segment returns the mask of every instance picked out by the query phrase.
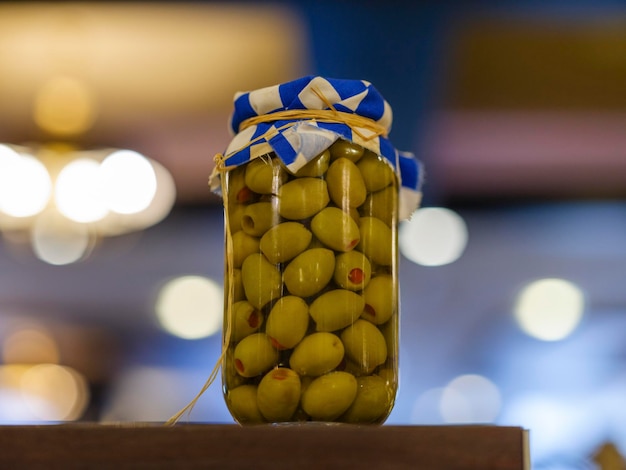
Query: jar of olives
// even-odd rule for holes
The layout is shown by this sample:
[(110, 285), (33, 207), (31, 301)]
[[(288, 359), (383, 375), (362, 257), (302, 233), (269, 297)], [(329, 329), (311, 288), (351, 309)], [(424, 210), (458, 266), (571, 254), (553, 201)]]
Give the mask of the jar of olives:
[(407, 217), (419, 204), (421, 167), (411, 154), (396, 151), (387, 138), (391, 123), (391, 107), (368, 81), (342, 80), (319, 77), (306, 77), (284, 84), (236, 95), (231, 123), (234, 137), (224, 154), (218, 156), (210, 185), (223, 196), (225, 219), (225, 315), (223, 335), (222, 381), (225, 400), (234, 419), (241, 424), (302, 422), (306, 421), (383, 424), (393, 407), (398, 381), (399, 296), (397, 231), (399, 220)]

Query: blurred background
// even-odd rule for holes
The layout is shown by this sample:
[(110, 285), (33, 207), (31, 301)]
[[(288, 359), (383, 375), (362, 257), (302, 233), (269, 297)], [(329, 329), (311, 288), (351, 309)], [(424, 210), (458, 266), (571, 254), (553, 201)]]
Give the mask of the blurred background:
[[(601, 448), (626, 449), (626, 5), (616, 0), (450, 2), (293, 0), (245, 2), (0, 2), (0, 423), (165, 421), (190, 401), (201, 388), (219, 357), (223, 260), (222, 202), (206, 186), (215, 154), (224, 150), (231, 137), (226, 127), (234, 94), (312, 74), (369, 80), (394, 108), (394, 125), (390, 136), (397, 148), (413, 152), (426, 166), (423, 207), (401, 227), (401, 387), (388, 424), (438, 424), (485, 423), (529, 428), (533, 466), (539, 469), (598, 468)], [(182, 420), (232, 424), (217, 381)], [(107, 192), (107, 185), (127, 190), (121, 199)], [(115, 179), (123, 163), (126, 180)]]

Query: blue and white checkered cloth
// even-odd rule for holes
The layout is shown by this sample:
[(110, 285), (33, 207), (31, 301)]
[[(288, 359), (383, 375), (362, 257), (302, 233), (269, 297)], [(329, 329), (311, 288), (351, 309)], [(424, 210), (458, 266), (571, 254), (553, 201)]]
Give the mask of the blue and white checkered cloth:
[[(234, 110), (230, 120), (230, 127), (234, 136), (223, 155), (225, 166), (229, 167), (244, 164), (257, 157), (273, 151), (291, 172), (295, 172), (334, 143), (337, 139), (342, 138), (356, 143), (385, 158), (395, 170), (401, 182), (400, 219), (406, 219), (418, 207), (421, 198), (422, 168), (420, 162), (410, 153), (397, 151), (387, 137), (392, 125), (392, 109), (377, 90), (368, 81), (325, 78), (317, 76), (308, 76), (293, 81), (244, 93), (236, 93), (234, 100)], [(374, 125), (362, 127), (358, 124), (305, 117), (295, 118), (285, 115), (284, 111), (318, 110), (352, 114), (372, 121)], [(211, 179), (211, 188), (219, 193), (219, 173), (215, 172)], [(266, 121), (247, 124), (246, 120), (262, 115)], [(275, 112), (277, 120), (270, 120)], [(373, 127), (383, 131), (377, 133)], [(241, 128), (242, 123), (247, 127)]]

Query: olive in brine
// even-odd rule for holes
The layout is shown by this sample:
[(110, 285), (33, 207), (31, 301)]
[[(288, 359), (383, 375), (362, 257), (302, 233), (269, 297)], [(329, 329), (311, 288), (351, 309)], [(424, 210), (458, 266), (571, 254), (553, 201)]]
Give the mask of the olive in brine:
[(396, 301), (396, 291), (394, 282), (392, 276), (388, 275), (380, 275), (371, 279), (369, 283), (363, 291), (362, 295), (365, 302), (365, 307), (361, 316), (362, 318), (375, 324), (380, 325), (388, 321), (394, 312)]
[(329, 204), (329, 197), (327, 184), (325, 180), (318, 178), (306, 177), (292, 180), (281, 186), (278, 191), (278, 211), (281, 216), (287, 219), (294, 220), (299, 220), (308, 218), (314, 215)]
[(265, 156), (256, 158), (248, 163), (245, 168), (245, 182), (246, 186), (256, 193), (263, 194), (275, 194), (280, 186), (287, 180), (288, 175), (283, 167), (279, 164), (277, 160)]
[(264, 419), (257, 404), (257, 385), (246, 384), (229, 390), (226, 396), (226, 400), (229, 410), (237, 421), (242, 424), (254, 424), (263, 423)]
[(269, 261), (275, 264), (283, 263), (292, 259), (306, 249), (310, 244), (312, 237), (312, 233), (302, 224), (298, 222), (283, 222), (269, 229), (262, 237), (260, 241), (260, 249)]
[(367, 151), (362, 158), (358, 161), (357, 165), (362, 175), (367, 191), (372, 192), (378, 191), (392, 184), (396, 178), (394, 170), (387, 161), (373, 153), (374, 152)]
[(373, 217), (362, 217), (360, 221), (360, 234), (361, 238), (357, 249), (370, 259), (373, 263), (384, 266), (389, 266), (394, 262), (393, 238), (391, 228), (381, 220)]
[(319, 177), (325, 174), (328, 168), (330, 160), (330, 151), (326, 150), (312, 160), (306, 164), (295, 173), (295, 177)]
[(357, 393), (357, 381), (355, 377), (348, 373), (340, 371), (334, 371), (317, 378), (307, 387), (302, 397), (302, 406), (305, 412), (315, 420), (326, 421), (334, 421), (346, 411), (352, 405)]
[(362, 314), (365, 304), (362, 296), (352, 291), (343, 289), (335, 289), (322, 294), (311, 303), (309, 311), (311, 316), (315, 322), (317, 331), (329, 332), (341, 329), (351, 324)]
[(259, 248), (260, 242), (259, 238), (253, 236), (243, 231), (239, 231), (232, 235), (232, 260), (234, 268), (240, 268), (243, 262), (248, 255), (259, 252)]
[(232, 327), (232, 339), (236, 342), (257, 331), (263, 323), (263, 314), (248, 302), (244, 300), (233, 304), (232, 307), (231, 317), (233, 318)]
[(365, 371), (371, 372), (378, 366), (384, 363), (387, 357), (387, 346), (383, 335), (379, 329), (371, 323), (365, 320), (359, 319), (355, 323), (344, 330), (341, 334), (341, 339), (344, 345), (347, 356), (358, 365), (364, 368)]
[(375, 423), (386, 417), (390, 410), (392, 405), (392, 395), (391, 390), (384, 379), (376, 375), (357, 377), (357, 391), (355, 399), (349, 408), (341, 418), (343, 422), (364, 424), (367, 423)]
[(311, 229), (313, 233), (323, 244), (334, 250), (344, 252), (352, 250), (358, 243), (360, 239), (359, 227), (352, 217), (346, 212), (336, 207), (326, 207), (314, 216), (311, 222)]
[(319, 292), (329, 283), (333, 276), (335, 261), (335, 256), (332, 250), (325, 248), (313, 248), (305, 251), (294, 258), (285, 268), (283, 274), (284, 283), (290, 293), (300, 297), (309, 297)]
[(255, 197), (255, 193), (245, 184), (245, 167), (238, 167), (228, 172), (228, 183), (227, 194), (229, 206), (236, 204), (249, 204)]
[(290, 349), (297, 345), (302, 339), (306, 333), (309, 323), (309, 307), (304, 300), (299, 297), (293, 296), (284, 296), (277, 301), (272, 308), (268, 316), (265, 331), (270, 338), (274, 346), (278, 349)]
[(260, 309), (269, 302), (280, 297), (282, 292), (282, 281), (280, 272), (275, 265), (271, 264), (261, 253), (255, 253), (248, 256), (244, 261), (241, 269), (243, 286), (247, 300), (255, 307)]
[(397, 206), (397, 200), (398, 196), (396, 186), (389, 186), (379, 191), (371, 193), (369, 193), (364, 203), (360, 209), (362, 215), (365, 216), (375, 217), (381, 220), (391, 227), (397, 218), (398, 217)]
[(271, 202), (259, 202), (247, 206), (242, 216), (241, 225), (244, 232), (252, 236), (259, 237), (263, 235), (268, 230), (279, 222), (279, 219)]
[(271, 370), (263, 377), (258, 386), (257, 395), (257, 399), (258, 409), (266, 420), (270, 422), (280, 422), (289, 421), (294, 414), (299, 404), (301, 393), (301, 388), (300, 377), (291, 369), (282, 367), (278, 367)]
[(331, 200), (339, 207), (344, 208), (357, 207), (363, 204), (366, 198), (367, 192), (361, 173), (356, 165), (351, 161), (346, 158), (339, 158), (331, 163), (326, 174), (326, 179), (328, 186), (328, 192)]
[(335, 369), (343, 361), (345, 350), (342, 342), (338, 336), (332, 333), (326, 332), (319, 332), (308, 335), (297, 345), (292, 354), (289, 361), (290, 367), (301, 376), (319, 376)]
[(330, 153), (331, 159), (334, 160), (341, 158), (345, 158), (353, 162), (357, 162), (364, 154), (364, 148), (359, 145), (343, 139), (339, 139), (333, 143), (329, 149)]
[(346, 253), (341, 253), (336, 256), (335, 269), (333, 277), (335, 283), (344, 289), (355, 291), (361, 290), (367, 286), (371, 277), (371, 264), (365, 255), (360, 252), (354, 250)]
[(245, 337), (235, 346), (233, 359), (233, 363), (237, 373), (243, 377), (254, 377), (265, 372), (274, 366), (278, 360), (278, 352), (272, 345), (268, 336), (263, 333), (254, 333)]

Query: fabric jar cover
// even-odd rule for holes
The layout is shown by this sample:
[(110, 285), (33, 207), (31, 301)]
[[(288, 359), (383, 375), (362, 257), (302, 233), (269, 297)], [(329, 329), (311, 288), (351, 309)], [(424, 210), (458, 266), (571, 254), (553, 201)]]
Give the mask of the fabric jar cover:
[(339, 138), (353, 142), (383, 157), (394, 169), (401, 183), (399, 203), (399, 220), (407, 219), (419, 207), (423, 174), (422, 164), (411, 153), (398, 151), (387, 138), (392, 122), (392, 108), (371, 83), (363, 80), (334, 79), (316, 76), (307, 76), (293, 81), (248, 92), (235, 93), (233, 114), (230, 118), (230, 129), (234, 136), (209, 179), (211, 189), (217, 193), (221, 192), (219, 177), (221, 170), (238, 166), (267, 153), (274, 152), (290, 172), (294, 173), (308, 162), (328, 148)]

